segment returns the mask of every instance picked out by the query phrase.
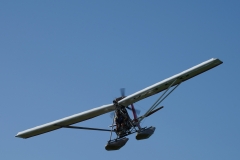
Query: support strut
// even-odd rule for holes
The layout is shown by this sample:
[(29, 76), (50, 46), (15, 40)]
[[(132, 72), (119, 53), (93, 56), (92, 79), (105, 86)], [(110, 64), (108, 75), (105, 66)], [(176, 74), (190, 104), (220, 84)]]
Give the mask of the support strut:
[(56, 125), (54, 126), (59, 126), (63, 128), (77, 129), (91, 130), (102, 131), (106, 131), (111, 132), (112, 130), (107, 129), (93, 128), (86, 127), (72, 126), (66, 126)]
[(113, 118), (111, 131), (110, 136), (110, 140), (108, 141), (111, 141), (112, 135), (114, 124), (114, 119), (116, 115), (116, 112), (114, 112), (114, 114)]
[[(139, 120), (139, 123), (153, 111), (162, 101), (176, 89), (181, 83), (181, 82), (175, 86), (170, 92), (168, 92), (172, 86), (174, 86), (175, 82), (179, 79), (175, 79), (169, 86), (166, 90), (157, 100), (150, 108)], [(167, 94), (167, 95), (164, 94), (168, 93)]]

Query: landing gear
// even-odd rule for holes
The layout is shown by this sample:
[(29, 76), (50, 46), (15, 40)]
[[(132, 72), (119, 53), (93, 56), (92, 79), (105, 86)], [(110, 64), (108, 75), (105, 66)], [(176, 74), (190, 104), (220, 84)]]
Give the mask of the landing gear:
[(148, 138), (154, 133), (155, 129), (155, 127), (152, 127), (152, 126), (148, 128), (143, 128), (143, 129), (138, 131), (136, 135), (136, 139), (139, 140), (147, 139)]
[[(155, 127), (143, 128), (140, 127), (139, 122), (137, 118), (135, 109), (134, 108), (132, 104), (132, 110), (134, 115), (134, 119), (132, 120), (129, 116), (125, 106), (119, 105), (117, 101), (114, 101), (115, 107), (115, 114), (111, 127), (112, 127), (111, 131), (110, 139), (107, 143), (105, 147), (105, 148), (107, 151), (118, 150), (126, 144), (129, 139), (125, 137), (131, 134), (136, 133), (136, 138), (137, 140), (141, 140), (149, 138), (154, 132), (155, 131)], [(115, 132), (117, 136), (117, 138), (112, 140), (112, 132)], [(113, 127), (116, 126), (115, 130)], [(114, 122), (116, 123), (114, 126)], [(153, 113), (151, 112), (150, 112), (151, 114)]]
[[(123, 106), (119, 105), (117, 101), (113, 101), (113, 104), (114, 102), (116, 108), (115, 110), (115, 114), (113, 119), (112, 128), (110, 136), (110, 140), (107, 143), (105, 147), (105, 149), (109, 151), (114, 150), (118, 150), (126, 144), (129, 139), (125, 137), (128, 135), (134, 133), (136, 133), (131, 130), (132, 128), (136, 129), (135, 128), (131, 120), (125, 107), (126, 106)], [(117, 138), (112, 140), (111, 138), (112, 136), (112, 132), (115, 132), (117, 136)], [(116, 126), (115, 130), (113, 127), (113, 126)], [(114, 120), (116, 124), (114, 125)]]
[(126, 144), (129, 139), (125, 137), (121, 139), (117, 139), (108, 141), (108, 142), (105, 147), (106, 150), (109, 151), (114, 150), (118, 150)]

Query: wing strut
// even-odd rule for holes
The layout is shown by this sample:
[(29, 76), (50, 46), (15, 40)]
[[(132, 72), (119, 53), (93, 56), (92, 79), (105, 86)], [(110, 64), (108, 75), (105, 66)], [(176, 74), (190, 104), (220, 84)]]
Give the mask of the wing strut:
[(61, 128), (65, 128), (78, 129), (92, 130), (103, 131), (107, 131), (112, 132), (112, 130), (105, 129), (93, 128), (86, 127), (72, 126), (65, 126), (57, 125), (55, 126), (60, 126)]
[[(174, 87), (175, 82), (179, 79), (177, 77), (167, 89), (157, 100), (150, 108), (144, 115), (140, 118), (139, 123), (145, 118), (150, 115), (150, 114), (162, 101), (176, 89), (181, 83), (182, 82), (178, 83), (170, 92), (169, 90), (173, 85)], [(164, 94), (168, 93), (167, 94), (167, 95)]]

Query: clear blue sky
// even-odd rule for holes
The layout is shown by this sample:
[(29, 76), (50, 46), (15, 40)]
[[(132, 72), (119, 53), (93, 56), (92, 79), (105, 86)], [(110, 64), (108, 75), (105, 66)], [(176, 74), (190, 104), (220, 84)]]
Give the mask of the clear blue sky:
[[(240, 27), (240, 1), (234, 0), (168, 1), (47, 1), (22, 1), (0, 1), (0, 95), (1, 119), (0, 159), (8, 160), (17, 159), (32, 160), (59, 159), (112, 159), (116, 160), (129, 159), (152, 159), (185, 160), (240, 159), (240, 120), (239, 91)], [(180, 85), (163, 103), (165, 108), (144, 121), (143, 126), (156, 126), (156, 132), (150, 139), (142, 141), (135, 140), (135, 135), (129, 136), (130, 140), (121, 150), (113, 152), (107, 152), (104, 148), (110, 133), (79, 130), (63, 129), (28, 139), (14, 138), (17, 132), (109, 103), (120, 94), (118, 89), (125, 87), (128, 95), (198, 64), (211, 58), (219, 58), (225, 63)], [(112, 120), (106, 115), (78, 124), (80, 126), (108, 128)], [(144, 113), (158, 98), (155, 96), (134, 104)]]

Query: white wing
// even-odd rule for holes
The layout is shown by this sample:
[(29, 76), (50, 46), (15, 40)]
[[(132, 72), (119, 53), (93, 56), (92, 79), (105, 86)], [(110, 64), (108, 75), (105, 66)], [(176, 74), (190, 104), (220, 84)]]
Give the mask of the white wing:
[(127, 106), (143, 99), (158, 93), (164, 90), (166, 90), (175, 80), (177, 81), (173, 84), (176, 85), (180, 83), (196, 76), (219, 65), (223, 63), (221, 60), (212, 58), (193, 67), (180, 73), (173, 76), (157, 83), (144, 89), (126, 97), (120, 101), (118, 102), (121, 104), (125, 106)]
[[(122, 99), (119, 103), (125, 106), (127, 106), (143, 99), (150, 96), (158, 93), (164, 90), (165, 90), (175, 81), (174, 85), (176, 85), (191, 78), (200, 74), (221, 64), (223, 62), (218, 59), (213, 58), (193, 67), (178, 74), (159, 82), (153, 85), (133, 94)], [(83, 121), (87, 120), (114, 110), (115, 108), (113, 104), (109, 104), (83, 112), (74, 115), (58, 120), (45, 124), (20, 132), (15, 136), (17, 137), (24, 138), (28, 138), (41, 134), (55, 130), (61, 128), (61, 126), (67, 126)]]
[(83, 112), (70, 116), (65, 118), (48, 123), (20, 132), (16, 135), (16, 137), (23, 138), (28, 138), (41, 134), (55, 130), (61, 128), (61, 126), (67, 126), (83, 121), (90, 119), (95, 117), (109, 112), (114, 110), (114, 105), (112, 104), (108, 104), (110, 105), (104, 105), (100, 107), (96, 108)]

